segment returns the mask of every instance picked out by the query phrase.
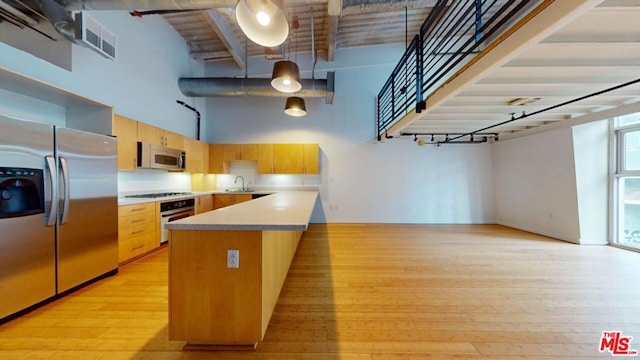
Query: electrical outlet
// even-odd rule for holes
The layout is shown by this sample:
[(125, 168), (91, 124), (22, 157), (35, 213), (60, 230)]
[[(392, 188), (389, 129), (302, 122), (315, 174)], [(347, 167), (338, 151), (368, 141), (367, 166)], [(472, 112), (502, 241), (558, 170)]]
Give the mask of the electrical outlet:
[(235, 250), (231, 249), (227, 251), (227, 268), (239, 268), (239, 250)]

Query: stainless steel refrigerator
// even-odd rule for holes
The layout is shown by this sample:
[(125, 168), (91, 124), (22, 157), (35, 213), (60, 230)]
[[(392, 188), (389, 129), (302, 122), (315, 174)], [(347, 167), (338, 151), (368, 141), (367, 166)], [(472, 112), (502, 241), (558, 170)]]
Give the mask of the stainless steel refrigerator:
[(32, 122), (22, 121), (0, 116), (0, 295), (0, 319), (48, 299), (102, 275), (116, 272), (118, 257), (116, 140), (112, 137)]

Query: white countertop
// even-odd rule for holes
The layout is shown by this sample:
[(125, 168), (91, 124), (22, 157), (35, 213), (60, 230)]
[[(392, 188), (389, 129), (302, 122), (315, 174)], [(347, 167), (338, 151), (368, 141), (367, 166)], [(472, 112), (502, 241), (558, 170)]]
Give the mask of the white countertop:
[(318, 195), (318, 191), (280, 191), (267, 196), (189, 217), (169, 223), (165, 227), (170, 230), (299, 230), (303, 231), (307, 229), (315, 204)]
[(254, 194), (258, 195), (263, 194), (271, 194), (277, 192), (277, 190), (258, 190), (246, 192), (233, 191), (217, 190), (212, 191), (194, 192), (190, 194), (167, 196), (168, 197), (140, 198), (118, 197), (118, 205), (121, 206), (132, 205), (151, 202), (159, 202), (175, 200), (187, 199), (205, 195), (226, 194)]

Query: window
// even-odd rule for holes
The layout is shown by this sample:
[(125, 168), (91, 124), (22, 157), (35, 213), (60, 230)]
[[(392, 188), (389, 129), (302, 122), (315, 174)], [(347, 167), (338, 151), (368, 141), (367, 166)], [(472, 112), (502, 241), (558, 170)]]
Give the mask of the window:
[(613, 243), (619, 245), (640, 249), (640, 113), (635, 113), (615, 119), (616, 163), (614, 186), (614, 236)]

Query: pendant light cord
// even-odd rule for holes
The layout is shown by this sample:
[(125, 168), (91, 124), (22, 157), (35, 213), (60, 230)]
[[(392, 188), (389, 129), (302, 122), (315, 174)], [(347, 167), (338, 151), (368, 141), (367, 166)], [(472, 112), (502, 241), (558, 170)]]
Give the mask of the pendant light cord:
[(245, 36), (245, 74), (245, 79), (249, 78), (248, 77), (248, 39), (246, 35)]

